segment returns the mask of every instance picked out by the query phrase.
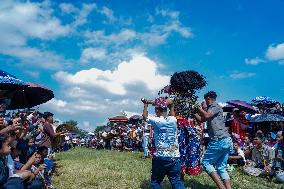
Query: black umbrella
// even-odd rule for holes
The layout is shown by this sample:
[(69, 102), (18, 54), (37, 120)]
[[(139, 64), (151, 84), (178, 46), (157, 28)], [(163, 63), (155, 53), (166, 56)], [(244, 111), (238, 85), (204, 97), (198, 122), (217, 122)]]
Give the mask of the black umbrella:
[(278, 114), (260, 114), (262, 115), (258, 115), (252, 118), (250, 122), (284, 122), (284, 117)]
[(41, 104), (46, 102), (50, 100), (55, 97), (54, 96), (53, 91), (41, 85), (34, 83), (29, 82), (25, 84), (27, 84), (27, 87), (25, 87), (21, 90), (15, 90), (12, 94), (11, 102), (10, 106), (6, 109), (12, 110), (17, 109), (30, 108)]

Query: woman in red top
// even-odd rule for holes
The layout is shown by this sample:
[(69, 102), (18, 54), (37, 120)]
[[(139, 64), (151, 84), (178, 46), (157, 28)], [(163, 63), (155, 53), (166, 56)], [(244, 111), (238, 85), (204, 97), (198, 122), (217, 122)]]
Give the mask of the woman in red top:
[(235, 133), (239, 135), (241, 139), (246, 136), (246, 128), (248, 128), (248, 121), (245, 117), (245, 113), (244, 112), (240, 112), (240, 110), (236, 108), (234, 108), (233, 111), (233, 117), (234, 119), (232, 120), (231, 129), (232, 133)]

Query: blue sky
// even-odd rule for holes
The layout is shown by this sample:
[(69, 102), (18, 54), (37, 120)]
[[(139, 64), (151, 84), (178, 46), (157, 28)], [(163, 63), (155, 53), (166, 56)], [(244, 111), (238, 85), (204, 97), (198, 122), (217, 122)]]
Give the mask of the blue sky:
[(79, 1), (30, 1), (2, 0), (0, 4), (0, 51), (1, 69), (5, 70), (26, 81), (30, 81), (45, 85), (53, 90), (56, 98), (41, 106), (42, 110), (53, 111), (60, 120), (74, 119), (79, 121), (80, 127), (91, 131), (96, 125), (105, 123), (108, 117), (115, 115), (124, 110), (130, 115), (141, 112), (142, 107), (140, 101), (141, 97), (153, 98), (161, 88), (169, 82), (170, 75), (176, 71), (189, 70), (195, 70), (206, 76), (208, 84), (203, 90), (197, 93), (201, 96), (208, 90), (218, 91), (220, 103), (232, 99), (240, 99), (249, 101), (256, 96), (266, 95), (284, 103), (284, 84), (283, 80), (284, 62), (284, 29), (283, 0), (265, 1), (226, 0), (214, 1), (154, 1), (150, 0), (140, 1), (95, 1), (91, 0)]

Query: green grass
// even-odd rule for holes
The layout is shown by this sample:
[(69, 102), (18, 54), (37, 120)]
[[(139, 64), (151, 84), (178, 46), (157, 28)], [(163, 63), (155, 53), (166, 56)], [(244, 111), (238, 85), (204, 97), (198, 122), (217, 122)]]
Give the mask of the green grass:
[[(100, 151), (83, 148), (77, 148), (68, 152), (64, 152), (57, 155), (56, 158), (60, 167), (58, 176), (53, 176), (53, 184), (59, 189), (112, 189), (141, 188), (146, 189), (150, 188), (150, 180), (151, 160), (149, 159), (145, 160), (141, 159), (142, 153), (121, 152), (113, 151)], [(253, 177), (245, 175), (240, 171), (235, 171), (230, 174), (233, 182), (233, 188), (244, 189), (284, 189), (284, 185), (273, 183), (275, 182), (269, 183), (266, 179)], [(186, 188), (199, 189), (212, 189), (216, 188), (210, 178), (203, 172), (201, 175), (192, 177), (186, 176), (185, 184)], [(167, 179), (163, 179), (162, 188), (171, 188)]]

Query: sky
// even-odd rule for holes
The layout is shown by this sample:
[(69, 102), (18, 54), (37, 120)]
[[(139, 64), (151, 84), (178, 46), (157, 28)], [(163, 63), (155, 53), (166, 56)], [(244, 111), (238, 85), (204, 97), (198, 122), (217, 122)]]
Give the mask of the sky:
[(197, 93), (201, 101), (204, 93), (210, 90), (217, 91), (219, 102), (225, 102), (232, 99), (241, 99), (249, 102), (256, 96), (268, 96), (284, 103), (284, 83), (283, 79), (284, 67), (284, 16), (283, 12), (284, 0), (261, 1), (257, 0), (221, 0), (217, 1), (203, 0), (156, 1), (150, 0), (139, 1), (125, 0), (116, 1), (112, 0), (84, 0), (78, 1), (50, 0), (40, 1), (0, 0), (0, 68), (12, 74), (25, 81), (29, 81), (41, 84), (53, 90), (55, 95), (54, 99), (40, 106), (41, 111), (53, 111), (56, 117), (62, 121), (72, 119), (77, 120), (81, 128), (90, 131), (94, 130), (97, 125), (105, 124), (108, 118), (125, 111), (128, 115), (141, 114), (143, 106), (140, 101), (141, 97), (154, 98), (160, 89), (169, 83), (170, 76), (176, 71), (194, 70), (204, 75), (208, 83), (206, 87)]

